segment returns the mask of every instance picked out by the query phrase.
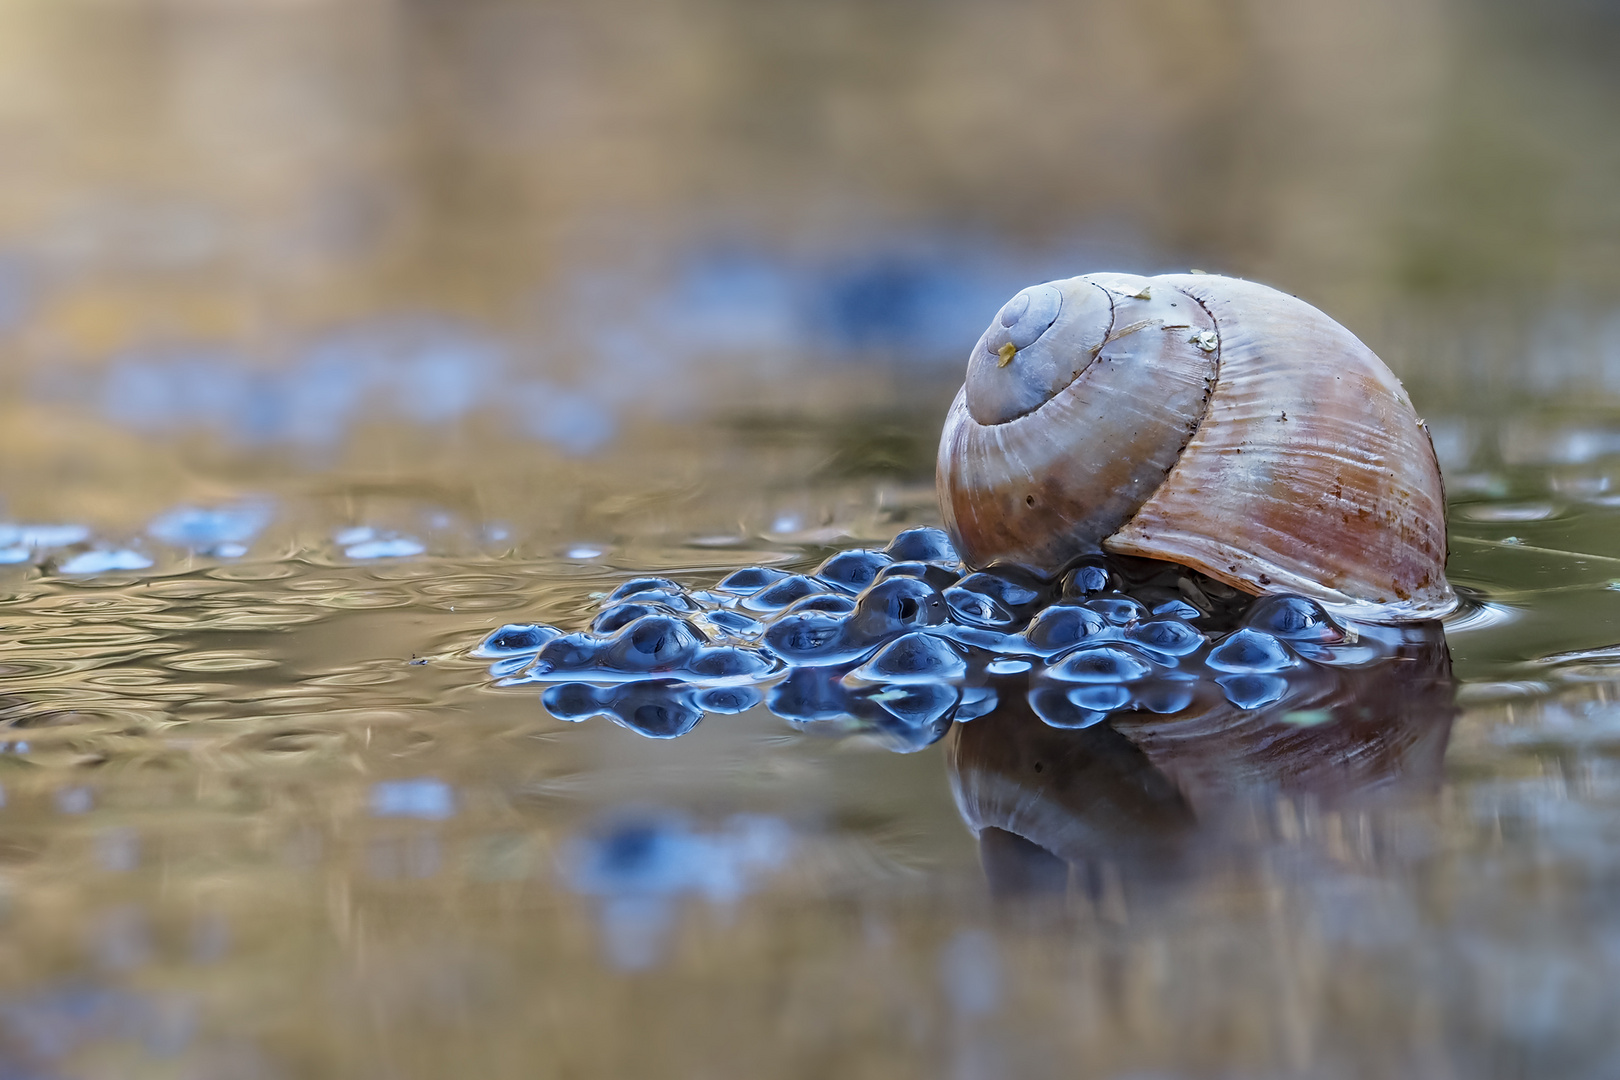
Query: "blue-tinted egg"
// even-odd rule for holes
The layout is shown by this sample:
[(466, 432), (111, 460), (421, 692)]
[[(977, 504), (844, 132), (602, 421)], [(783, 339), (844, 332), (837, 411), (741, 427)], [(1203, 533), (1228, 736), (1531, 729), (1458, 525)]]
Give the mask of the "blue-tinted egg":
[(605, 635), (613, 633), (634, 620), (650, 614), (668, 613), (668, 610), (660, 605), (632, 601), (611, 606), (601, 611), (592, 621), (590, 627), (592, 632)]
[[(800, 665), (838, 663), (850, 658), (852, 649), (847, 637), (848, 617), (818, 611), (788, 613), (774, 621), (765, 631), (764, 645), (789, 663)], [(866, 650), (857, 648), (856, 655)]]
[(937, 589), (944, 590), (957, 582), (963, 576), (955, 570), (941, 564), (917, 561), (894, 562), (882, 569), (878, 575), (879, 579), (895, 576), (915, 577), (926, 581)]
[(856, 611), (849, 617), (853, 641), (875, 644), (911, 629), (937, 625), (945, 621), (947, 609), (941, 593), (920, 579), (903, 577), (883, 579), (873, 584), (858, 598)]
[(863, 549), (851, 549), (831, 556), (814, 571), (814, 577), (850, 594), (860, 592), (874, 581), (882, 569), (891, 563), (890, 557), (884, 553)]
[(495, 658), (536, 653), (549, 641), (561, 636), (562, 631), (554, 627), (540, 624), (507, 624), (488, 635), (471, 653), (476, 658)]
[(1149, 613), (1144, 605), (1132, 598), (1122, 595), (1095, 597), (1084, 602), (1084, 606), (1098, 613), (1112, 625), (1121, 626), (1147, 618)]
[(602, 712), (603, 707), (599, 698), (597, 687), (582, 683), (560, 683), (546, 688), (541, 697), (542, 705), (555, 718), (566, 721), (577, 722)]
[(1089, 727), (1106, 718), (1107, 712), (1085, 709), (1075, 704), (1064, 689), (1053, 687), (1038, 687), (1028, 692), (1027, 698), (1032, 711), (1048, 726), (1063, 729), (1076, 729)]
[(605, 643), (603, 639), (584, 633), (570, 633), (554, 638), (543, 646), (536, 658), (533, 670), (534, 675), (542, 675), (580, 671), (592, 668), (604, 651)]
[(1069, 690), (1067, 694), (1070, 701), (1083, 710), (1106, 713), (1124, 708), (1132, 703), (1133, 697), (1131, 690), (1121, 684), (1088, 684)]
[(1125, 628), (1122, 635), (1126, 640), (1160, 657), (1183, 657), (1196, 651), (1206, 643), (1205, 636), (1184, 621), (1171, 617), (1161, 617), (1148, 619)]
[(631, 674), (670, 670), (685, 664), (696, 654), (702, 642), (701, 636), (691, 624), (674, 616), (657, 614), (644, 616), (625, 626), (611, 639), (603, 651), (601, 662), (603, 667), (618, 673)]
[(1243, 619), (1244, 626), (1287, 640), (1310, 641), (1336, 641), (1343, 636), (1342, 631), (1320, 604), (1303, 596), (1291, 595), (1274, 595), (1260, 598), (1253, 605)]
[(1085, 645), (1065, 654), (1049, 670), (1050, 677), (1068, 682), (1100, 683), (1109, 682), (1127, 682), (1142, 678), (1152, 673), (1153, 665), (1140, 654), (1122, 647), (1106, 645)]
[(856, 609), (856, 600), (848, 595), (836, 592), (828, 592), (808, 596), (796, 601), (783, 611), (782, 615), (806, 611), (816, 611), (839, 615), (851, 613)]
[(747, 711), (760, 703), (763, 697), (757, 688), (750, 686), (730, 686), (705, 689), (696, 693), (695, 704), (704, 711), (719, 714), (735, 714)]
[(1252, 629), (1244, 628), (1230, 634), (1210, 651), (1205, 661), (1208, 667), (1222, 672), (1276, 672), (1295, 665), (1296, 661), (1275, 637)]
[(704, 712), (697, 704), (691, 689), (680, 685), (655, 682), (638, 682), (618, 686), (604, 696), (604, 710), (615, 723), (645, 737), (656, 739), (671, 739), (687, 733), (702, 719)]
[(736, 571), (724, 578), (715, 588), (720, 591), (741, 595), (751, 594), (790, 575), (786, 571), (765, 567), (748, 567)]
[(1072, 568), (1063, 575), (1060, 582), (1060, 595), (1066, 599), (1085, 599), (1110, 588), (1110, 575), (1107, 569), (1099, 563), (1084, 563)]
[(939, 529), (926, 527), (906, 530), (897, 535), (883, 551), (895, 561), (938, 561), (957, 562), (960, 558), (946, 534)]
[(1288, 688), (1287, 680), (1276, 674), (1244, 673), (1222, 676), (1216, 679), (1228, 700), (1241, 709), (1255, 709), (1272, 704), (1282, 699)]
[(701, 647), (687, 663), (684, 672), (687, 677), (704, 680), (723, 679), (759, 678), (769, 674), (777, 668), (771, 658), (756, 650), (726, 645)]
[(746, 610), (764, 613), (780, 610), (810, 595), (827, 591), (829, 586), (813, 578), (803, 575), (790, 575), (741, 600), (740, 604)]
[(946, 641), (927, 633), (912, 632), (900, 636), (881, 648), (868, 662), (850, 674), (853, 679), (871, 682), (940, 682), (959, 679), (967, 674), (967, 665), (961, 654)]
[(679, 595), (683, 590), (679, 584), (668, 579), (653, 577), (638, 577), (625, 582), (610, 593), (606, 599), (606, 604), (610, 605), (639, 594), (654, 592)]
[(767, 691), (766, 704), (771, 711), (782, 718), (801, 723), (813, 723), (847, 719), (852, 716), (850, 695), (838, 678), (842, 674), (835, 669), (807, 667), (792, 669), (785, 678)]
[(764, 624), (740, 612), (728, 609), (719, 609), (706, 613), (706, 617), (710, 624), (723, 632), (736, 637), (757, 638), (764, 630)]
[(1023, 632), (1031, 650), (1039, 655), (1051, 655), (1086, 641), (1109, 633), (1109, 625), (1102, 615), (1086, 607), (1072, 604), (1054, 604), (1038, 613)]

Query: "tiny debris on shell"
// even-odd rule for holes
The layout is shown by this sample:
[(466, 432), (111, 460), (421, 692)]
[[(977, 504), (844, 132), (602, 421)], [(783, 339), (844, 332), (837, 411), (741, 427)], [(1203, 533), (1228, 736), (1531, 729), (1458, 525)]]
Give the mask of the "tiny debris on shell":
[(1213, 352), (1218, 348), (1219, 340), (1217, 332), (1213, 330), (1205, 330), (1189, 338), (1189, 342), (1205, 352)]
[(1000, 368), (1007, 366), (1013, 359), (1017, 351), (1016, 347), (1010, 341), (1002, 345), (998, 351), (999, 360), (997, 366)]

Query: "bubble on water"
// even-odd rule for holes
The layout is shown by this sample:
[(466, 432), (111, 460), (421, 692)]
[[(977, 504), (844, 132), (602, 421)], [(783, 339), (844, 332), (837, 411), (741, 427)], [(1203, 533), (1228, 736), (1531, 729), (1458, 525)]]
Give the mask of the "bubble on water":
[(1065, 654), (1047, 672), (1052, 678), (1068, 682), (1102, 683), (1107, 682), (1127, 682), (1142, 678), (1154, 671), (1152, 663), (1140, 654), (1122, 647), (1105, 645), (1085, 645)]
[(1244, 673), (1218, 677), (1216, 680), (1231, 703), (1243, 709), (1257, 709), (1281, 700), (1288, 688), (1287, 680), (1276, 674)]
[(1006, 675), (1023, 673), (1032, 670), (1034, 665), (1031, 661), (1019, 658), (998, 658), (986, 664), (986, 672), (995, 675)]
[(576, 545), (566, 549), (564, 553), (565, 558), (578, 561), (590, 561), (600, 557), (606, 553), (606, 549), (592, 545)]
[(924, 527), (906, 530), (897, 535), (883, 551), (895, 561), (938, 561), (957, 562), (960, 558), (946, 534), (940, 529)]
[(117, 571), (130, 571), (151, 568), (153, 560), (141, 553), (130, 549), (93, 550), (80, 553), (64, 561), (58, 568), (62, 574), (85, 575)]
[(747, 610), (762, 613), (768, 613), (782, 609), (807, 596), (827, 591), (829, 586), (813, 578), (803, 575), (790, 575), (741, 600), (741, 606)]
[(1297, 661), (1288, 653), (1277, 638), (1250, 628), (1242, 628), (1230, 634), (1208, 654), (1205, 664), (1216, 671), (1244, 673), (1253, 672), (1275, 672), (1295, 665)]
[(1022, 633), (1031, 650), (1039, 655), (1053, 655), (1083, 642), (1110, 634), (1109, 624), (1101, 614), (1087, 607), (1070, 604), (1054, 604), (1036, 615)]
[(813, 573), (816, 578), (850, 594), (860, 592), (874, 581), (881, 570), (891, 562), (890, 557), (881, 552), (864, 549), (852, 549), (835, 554), (822, 563)]
[(490, 634), (470, 653), (476, 658), (498, 658), (521, 654), (535, 654), (549, 641), (561, 635), (561, 631), (554, 627), (537, 624), (505, 624)]
[(1206, 643), (1205, 637), (1186, 622), (1172, 617), (1155, 617), (1127, 627), (1122, 634), (1126, 640), (1161, 658), (1179, 658), (1195, 652)]
[(869, 682), (937, 682), (963, 678), (967, 672), (967, 662), (948, 642), (926, 633), (912, 632), (901, 636), (884, 646), (866, 663), (850, 674), (852, 679)]

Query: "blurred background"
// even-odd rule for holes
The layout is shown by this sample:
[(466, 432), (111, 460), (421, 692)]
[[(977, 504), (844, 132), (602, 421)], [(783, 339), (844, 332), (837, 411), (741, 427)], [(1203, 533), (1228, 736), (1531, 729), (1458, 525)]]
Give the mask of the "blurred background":
[[(0, 1077), (579, 1076), (1614, 1077), (1620, 963), (1620, 706), (1620, 2), (1598, 0), (0, 0)], [(1429, 708), (1401, 747), (1299, 734), (1276, 772), (1338, 776), (1336, 753), (1411, 773), (1256, 797), (1204, 825), (1174, 873), (1137, 891), (1105, 858), (1053, 919), (994, 908), (940, 748), (895, 755), (868, 741), (819, 739), (757, 708), (655, 743), (598, 717), (576, 725), (546, 716), (532, 689), (502, 689), (468, 650), (502, 622), (585, 625), (599, 597), (638, 572), (705, 586), (751, 562), (796, 569), (938, 518), (931, 475), (940, 422), (975, 340), (1005, 299), (1027, 283), (1088, 272), (1194, 269), (1248, 276), (1304, 297), (1352, 328), (1401, 374), (1434, 433), (1452, 502), (1452, 576), (1472, 605), (1447, 631), (1460, 709)], [(1192, 774), (1241, 775), (1268, 728), (1186, 751)], [(1102, 806), (1099, 851), (1135, 835)]]
[(600, 454), (659, 423), (866, 414), (868, 432), (890, 426), (886, 455), (913, 477), (926, 473), (932, 432), (974, 339), (1005, 296), (1031, 281), (1107, 268), (1145, 272), (1189, 267), (1253, 277), (1308, 298), (1353, 328), (1406, 378), (1425, 409), (1477, 410), (1511, 393), (1620, 395), (1620, 9), (1605, 0), (1407, 0), (1350, 5), (1276, 0), (738, 3), (717, 0), (5, 0), (0, 5), (0, 345), (4, 382), (3, 488), (23, 511), (40, 476), (71, 498), (86, 471), (152, 457), (98, 454), (87, 443), (191, 439), (330, 467), (376, 424), (425, 434), (412, 464), (498, 430), (544, 458)]

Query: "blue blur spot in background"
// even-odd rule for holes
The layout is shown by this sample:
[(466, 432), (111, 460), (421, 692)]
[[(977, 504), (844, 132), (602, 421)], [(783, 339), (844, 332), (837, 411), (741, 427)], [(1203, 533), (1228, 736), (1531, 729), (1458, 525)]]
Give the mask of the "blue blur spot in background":
[(676, 904), (688, 895), (720, 904), (734, 903), (747, 893), (758, 877), (783, 867), (796, 842), (787, 824), (773, 817), (739, 814), (712, 831), (698, 830), (677, 815), (642, 812), (620, 818), (566, 845), (562, 862), (562, 879), (573, 891), (598, 900), (604, 949), (611, 964), (626, 971), (650, 968), (661, 957), (668, 932), (674, 925)]
[(436, 778), (418, 778), (378, 782), (372, 787), (370, 804), (372, 815), (379, 817), (403, 817), (427, 820), (444, 820), (453, 816), (455, 811), (453, 793), (449, 785)]
[(195, 551), (234, 558), (246, 553), (247, 546), (270, 521), (271, 508), (263, 502), (245, 501), (213, 507), (180, 506), (166, 512), (151, 522), (147, 532), (159, 540)]

